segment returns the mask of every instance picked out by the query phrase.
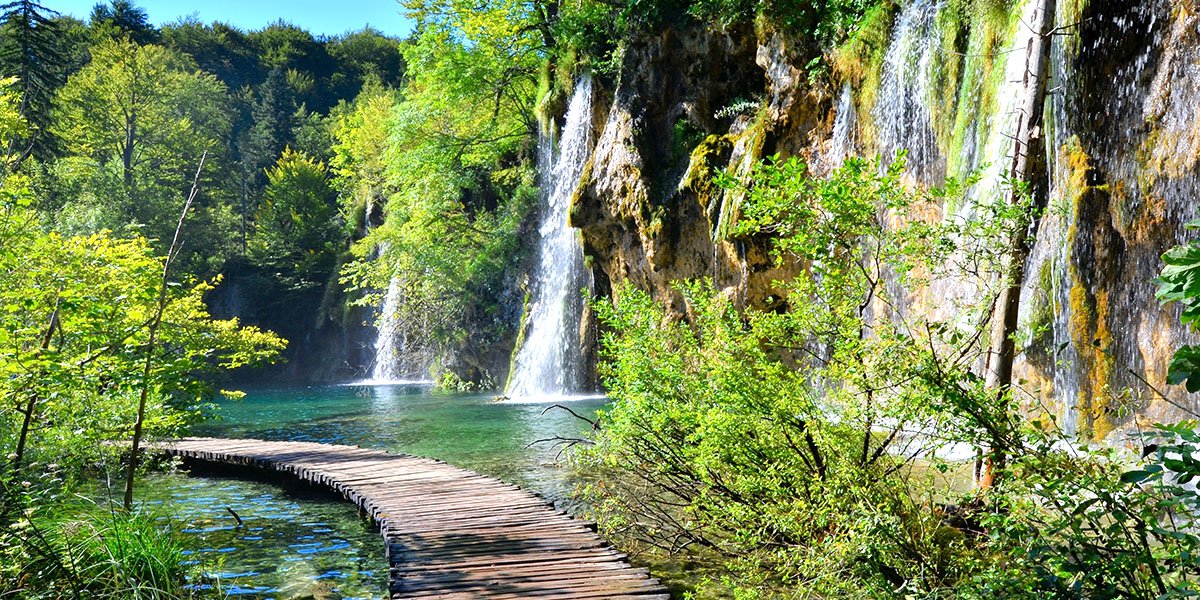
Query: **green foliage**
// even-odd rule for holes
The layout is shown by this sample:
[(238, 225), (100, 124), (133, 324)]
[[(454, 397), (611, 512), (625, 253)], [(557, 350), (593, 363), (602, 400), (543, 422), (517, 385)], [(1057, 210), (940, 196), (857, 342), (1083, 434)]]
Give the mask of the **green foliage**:
[(686, 24), (690, 22), (723, 28), (749, 24), (760, 16), (767, 24), (787, 32), (804, 35), (819, 47), (827, 47), (843, 40), (854, 30), (868, 9), (880, 4), (879, 0), (822, 0), (815, 2), (791, 2), (784, 0), (625, 0), (618, 2), (601, 2), (589, 1), (563, 6), (563, 18), (555, 25), (558, 38), (595, 57), (604, 56), (602, 50), (614, 39), (618, 41), (633, 33)]
[(275, 166), (267, 171), (268, 184), (266, 188), (264, 200), (255, 219), (257, 225), (253, 239), (252, 254), (259, 262), (283, 269), (297, 279), (294, 286), (308, 286), (321, 285), (330, 272), (342, 229), (340, 222), (335, 191), (331, 188), (325, 164), (286, 148)]
[[(1200, 241), (1194, 241), (1167, 251), (1163, 256), (1164, 266), (1156, 282), (1158, 286), (1156, 294), (1159, 300), (1165, 303), (1178, 302), (1181, 307), (1181, 322), (1195, 330), (1200, 330)], [(1187, 345), (1177, 350), (1168, 368), (1168, 382), (1172, 384), (1185, 384), (1189, 392), (1200, 392), (1200, 346)], [(1200, 228), (1200, 223), (1195, 222), (1187, 224), (1190, 229)]]
[[(127, 439), (137, 417), (140, 391), (150, 390), (143, 425), (148, 436), (176, 435), (209, 412), (214, 391), (208, 373), (271, 361), (285, 345), (278, 337), (237, 323), (210, 319), (202, 298), (211, 285), (192, 282), (163, 282), (164, 262), (143, 237), (117, 238), (106, 232), (71, 236), (39, 229), (27, 176), (6, 173), (0, 185), (0, 453), (5, 457), (0, 476), (0, 571), (3, 595), (34, 598), (82, 597), (133, 598), (177, 597), (182, 591), (182, 563), (178, 549), (155, 524), (131, 514), (114, 515), (96, 511), (77, 519), (56, 511), (81, 480), (90, 486), (97, 469), (109, 476), (120, 468), (119, 447), (109, 442)], [(8, 143), (19, 129), (15, 94), (7, 93), (0, 108), (0, 144)], [(153, 334), (163, 284), (167, 284), (161, 324)]]
[(954, 190), (920, 197), (899, 184), (900, 162), (882, 171), (877, 164), (852, 159), (826, 179), (811, 178), (803, 162), (769, 160), (756, 168), (746, 184), (724, 177), (719, 182), (745, 196), (734, 237), (767, 240), (780, 264), (798, 274), (780, 285), (785, 292), (772, 312), (742, 311), (704, 282), (679, 286), (684, 317), (671, 317), (645, 294), (626, 288), (616, 290), (614, 304), (596, 303), (597, 314), (610, 332), (603, 339), (605, 383), (615, 401), (588, 464), (611, 476), (591, 489), (602, 522), (612, 531), (626, 531), (639, 541), (720, 565), (731, 576), (704, 583), (700, 590), (738, 597), (888, 598), (936, 596), (979, 573), (988, 551), (976, 534), (947, 524), (929, 500), (937, 491), (928, 474), (947, 467), (936, 456), (948, 444), (1011, 448), (1021, 443), (1011, 399), (987, 392), (969, 368), (983, 350), (972, 328), (987, 322), (941, 323), (909, 318), (894, 307), (929, 291), (932, 280), (947, 276), (978, 236), (1002, 234), (1002, 230), (926, 221), (920, 217)]
[(1018, 459), (1004, 494), (997, 498), (999, 510), (986, 520), (997, 554), (1008, 557), (1004, 567), (991, 570), (985, 584), (976, 587), (980, 597), (1000, 593), (1002, 597), (1121, 598), (1161, 599), (1194, 597), (1200, 590), (1196, 553), (1200, 540), (1190, 525), (1197, 516), (1196, 494), (1188, 484), (1200, 475), (1200, 467), (1194, 457), (1199, 439), (1192, 421), (1169, 426), (1159, 425), (1152, 431), (1137, 435), (1146, 443), (1147, 461), (1130, 469), (1130, 457), (1111, 449), (1067, 453), (1045, 446)]
[[(92, 49), (92, 62), (71, 77), (59, 93), (55, 131), (71, 151), (55, 165), (53, 187), (65, 199), (58, 225), (68, 231), (91, 232), (103, 229), (122, 229), (133, 222), (144, 226), (143, 234), (154, 239), (167, 240), (173, 233), (181, 197), (206, 151), (214, 154), (231, 132), (225, 87), (212, 76), (196, 72), (188, 59), (159, 46), (140, 46), (128, 41), (105, 41)], [(199, 220), (219, 231), (230, 214), (209, 203), (201, 203)], [(209, 238), (209, 248), (192, 246), (194, 251), (205, 249), (219, 257), (228, 252), (219, 250), (233, 240)], [(206, 172), (211, 177), (221, 161), (215, 155)], [(207, 178), (202, 181), (219, 190), (220, 185)]]
[(4, 576), (0, 594), (26, 599), (87, 597), (118, 600), (160, 600), (193, 597), (194, 593), (186, 587), (186, 577), (194, 574), (185, 561), (182, 549), (163, 522), (146, 514), (120, 512), (93, 505), (80, 508), (56, 506), (57, 512), (41, 511), (31, 517), (25, 516), (0, 535), (0, 553), (5, 559), (0, 571)]
[(111, 39), (109, 40), (128, 39), (138, 44), (157, 44), (160, 37), (158, 32), (149, 21), (148, 15), (145, 10), (138, 7), (130, 0), (109, 0), (109, 4), (97, 3), (93, 8), (90, 17), (93, 34), (99, 40)]

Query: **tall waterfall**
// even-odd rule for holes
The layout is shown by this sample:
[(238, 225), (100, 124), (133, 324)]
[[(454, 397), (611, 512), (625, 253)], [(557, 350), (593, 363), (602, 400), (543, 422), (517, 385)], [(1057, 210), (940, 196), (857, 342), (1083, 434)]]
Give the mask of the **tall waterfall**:
[(933, 99), (932, 82), (932, 67), (941, 57), (941, 36), (936, 20), (942, 5), (941, 0), (912, 0), (903, 8), (896, 21), (890, 42), (885, 55), (874, 119), (878, 130), (879, 144), (885, 160), (891, 160), (899, 150), (908, 149), (908, 171), (921, 182), (935, 183), (940, 179), (943, 161), (933, 128), (929, 103)]
[(526, 317), (523, 340), (517, 351), (505, 395), (513, 399), (577, 394), (583, 391), (585, 368), (579, 333), (582, 310), (582, 289), (589, 284), (583, 263), (582, 249), (576, 233), (568, 224), (571, 198), (582, 174), (592, 143), (591, 120), (592, 86), (590, 77), (584, 76), (578, 82), (570, 102), (558, 147), (552, 134), (543, 137), (539, 149), (539, 164), (543, 179), (543, 217), (539, 232), (538, 266), (531, 283), (532, 304)]

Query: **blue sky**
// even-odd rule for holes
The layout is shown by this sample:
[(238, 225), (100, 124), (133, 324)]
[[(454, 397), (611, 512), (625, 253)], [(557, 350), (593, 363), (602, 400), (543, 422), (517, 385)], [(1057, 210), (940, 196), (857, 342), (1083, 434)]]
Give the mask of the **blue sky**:
[[(403, 36), (411, 30), (412, 24), (400, 15), (401, 7), (396, 0), (194, 0), (190, 1), (168, 0), (134, 0), (134, 4), (145, 10), (153, 23), (159, 25), (175, 21), (181, 17), (196, 14), (202, 22), (224, 21), (244, 29), (258, 29), (281, 18), (310, 31), (315, 35), (334, 35), (361, 28), (368, 24), (388, 35)], [(92, 8), (100, 0), (40, 0), (45, 7), (86, 20)]]

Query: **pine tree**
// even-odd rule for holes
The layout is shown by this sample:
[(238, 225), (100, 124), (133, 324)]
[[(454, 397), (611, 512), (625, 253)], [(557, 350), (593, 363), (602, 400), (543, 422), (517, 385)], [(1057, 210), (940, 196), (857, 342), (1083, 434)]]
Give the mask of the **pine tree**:
[[(284, 149), (293, 141), (298, 107), (295, 94), (289, 86), (284, 71), (280, 68), (274, 68), (259, 88), (257, 101), (253, 105), (251, 114), (252, 124), (243, 146), (243, 160), (254, 173), (261, 173), (263, 169), (273, 164), (281, 155)], [(262, 181), (256, 177), (255, 187)]]
[(65, 58), (59, 44), (61, 32), (55, 19), (57, 13), (46, 8), (34, 0), (18, 0), (0, 6), (3, 36), (0, 42), (0, 75), (18, 78), (22, 101), (18, 109), (30, 127), (30, 131), (25, 137), (11, 139), (6, 153), (18, 163), (32, 155), (39, 159), (47, 159), (54, 154), (54, 139), (49, 132), (50, 116), (54, 95), (65, 79)]

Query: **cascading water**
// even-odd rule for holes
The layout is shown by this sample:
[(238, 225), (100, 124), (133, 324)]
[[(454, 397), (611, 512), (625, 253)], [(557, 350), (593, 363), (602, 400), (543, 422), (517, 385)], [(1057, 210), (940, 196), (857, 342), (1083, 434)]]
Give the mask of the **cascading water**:
[(835, 112), (835, 118), (830, 145), (826, 154), (826, 166), (831, 170), (841, 167), (847, 157), (855, 154), (857, 138), (856, 132), (857, 124), (857, 116), (855, 108), (853, 90), (848, 81), (843, 87)]
[(897, 18), (884, 60), (878, 98), (873, 116), (878, 133), (879, 149), (887, 161), (901, 150), (908, 150), (907, 171), (922, 183), (938, 183), (943, 174), (943, 162), (933, 128), (929, 104), (933, 96), (931, 88), (933, 63), (941, 58), (941, 37), (936, 18), (942, 6), (941, 0), (913, 0), (904, 7)]
[(588, 76), (579, 79), (570, 102), (557, 150), (552, 135), (544, 136), (539, 147), (540, 171), (543, 177), (543, 218), (540, 230), (538, 266), (531, 283), (532, 303), (526, 319), (523, 342), (517, 351), (505, 394), (510, 399), (568, 396), (583, 393), (585, 366), (579, 333), (582, 311), (582, 289), (590, 284), (583, 263), (582, 249), (575, 230), (567, 224), (571, 199), (591, 149), (592, 84)]
[[(378, 384), (423, 383), (428, 379), (428, 371), (433, 358), (427, 346), (421, 343), (420, 332), (425, 330), (424, 323), (405, 318), (405, 279), (398, 274), (390, 279), (377, 320), (377, 335), (375, 343), (375, 358), (369, 379), (358, 383), (363, 384)], [(380, 258), (386, 254), (386, 244), (380, 250)]]
[(402, 334), (399, 314), (402, 297), (401, 281), (399, 277), (392, 277), (385, 295), (378, 322), (378, 333), (375, 344), (375, 362), (371, 375), (372, 380), (379, 381), (399, 380), (405, 376), (403, 358), (407, 353), (407, 338)]

